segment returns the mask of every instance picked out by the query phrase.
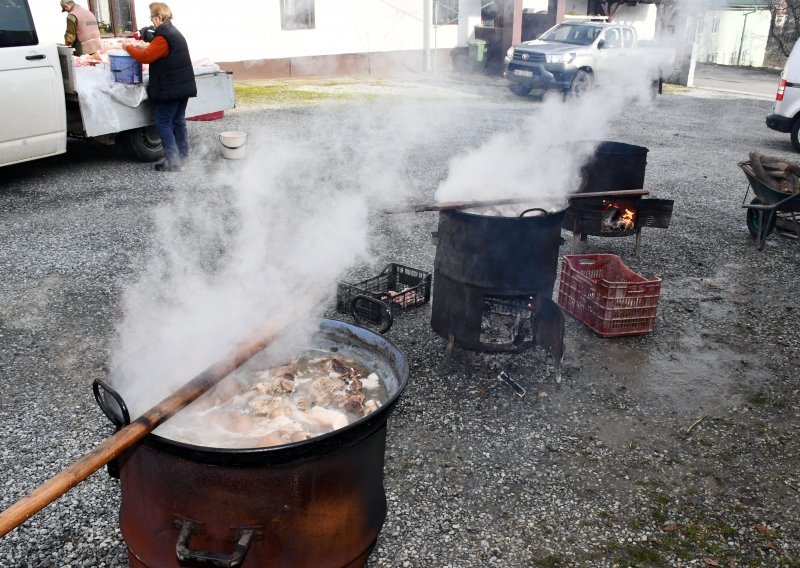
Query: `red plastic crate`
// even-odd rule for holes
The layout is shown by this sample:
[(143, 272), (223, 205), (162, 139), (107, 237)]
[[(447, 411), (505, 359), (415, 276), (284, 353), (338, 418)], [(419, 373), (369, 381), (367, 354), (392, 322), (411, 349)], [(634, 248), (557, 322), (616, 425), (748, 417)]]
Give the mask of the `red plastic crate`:
[(557, 304), (602, 337), (611, 337), (649, 333), (654, 329), (662, 279), (647, 279), (627, 268), (618, 256), (607, 254), (566, 255), (562, 263)]

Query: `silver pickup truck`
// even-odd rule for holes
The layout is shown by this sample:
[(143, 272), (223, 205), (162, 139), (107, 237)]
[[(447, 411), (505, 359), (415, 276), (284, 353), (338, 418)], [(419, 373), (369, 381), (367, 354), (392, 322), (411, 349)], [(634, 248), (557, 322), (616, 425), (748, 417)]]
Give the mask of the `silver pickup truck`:
[(632, 26), (601, 22), (581, 21), (561, 23), (548, 30), (537, 39), (513, 46), (508, 50), (505, 60), (505, 76), (508, 80), (510, 91), (524, 97), (534, 91), (558, 90), (567, 95), (578, 95), (592, 85), (596, 79), (634, 61), (647, 64), (657, 52), (639, 48), (636, 30)]

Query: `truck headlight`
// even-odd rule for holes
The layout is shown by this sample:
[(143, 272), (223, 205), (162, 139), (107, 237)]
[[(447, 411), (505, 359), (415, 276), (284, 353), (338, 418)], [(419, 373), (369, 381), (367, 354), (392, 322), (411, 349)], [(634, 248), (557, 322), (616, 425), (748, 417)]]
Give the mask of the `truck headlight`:
[(513, 59), (514, 51), (514, 47), (512, 46), (507, 50), (506, 57), (509, 59)]
[(567, 54), (549, 54), (545, 56), (546, 63), (571, 63), (576, 57), (576, 53), (572, 52)]

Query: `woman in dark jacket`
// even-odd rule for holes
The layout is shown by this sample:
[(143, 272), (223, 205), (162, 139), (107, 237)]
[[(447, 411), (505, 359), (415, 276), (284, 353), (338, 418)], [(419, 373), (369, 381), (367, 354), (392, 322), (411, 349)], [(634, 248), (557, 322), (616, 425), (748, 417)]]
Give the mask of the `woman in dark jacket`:
[(154, 37), (147, 47), (142, 49), (131, 45), (124, 46), (126, 50), (137, 62), (149, 64), (149, 83), (147, 87), (148, 98), (155, 103), (156, 126), (164, 148), (165, 160), (155, 166), (158, 171), (180, 171), (181, 165), (188, 159), (189, 148), (185, 115), (188, 98), (197, 96), (197, 89), (191, 60), (186, 40), (172, 23), (172, 12), (165, 3), (155, 2), (149, 5), (151, 20), (155, 29)]

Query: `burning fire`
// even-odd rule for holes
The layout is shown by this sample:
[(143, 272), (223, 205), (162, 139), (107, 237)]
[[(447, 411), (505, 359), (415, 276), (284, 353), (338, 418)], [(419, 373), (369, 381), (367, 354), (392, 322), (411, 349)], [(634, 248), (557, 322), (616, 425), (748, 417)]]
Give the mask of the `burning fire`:
[(607, 220), (609, 225), (620, 230), (628, 230), (634, 228), (636, 211), (628, 203), (624, 202), (612, 201), (604, 200), (603, 211)]

